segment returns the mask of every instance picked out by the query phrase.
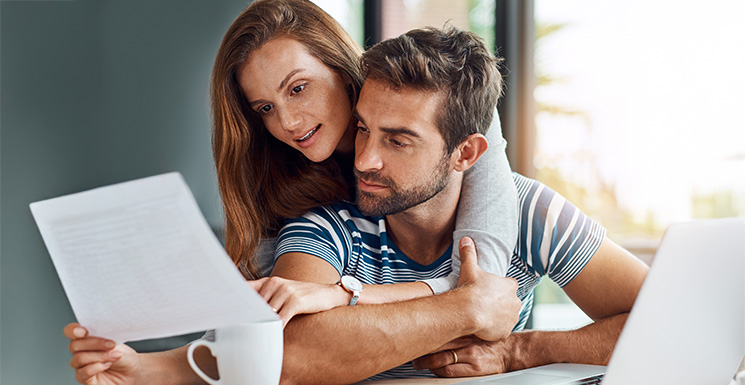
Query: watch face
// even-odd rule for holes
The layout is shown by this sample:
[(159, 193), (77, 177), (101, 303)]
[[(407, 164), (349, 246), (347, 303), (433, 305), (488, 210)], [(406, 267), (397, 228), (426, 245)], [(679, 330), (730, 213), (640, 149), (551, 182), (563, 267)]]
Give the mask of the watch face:
[(360, 291), (364, 288), (362, 284), (359, 280), (354, 277), (350, 276), (342, 276), (341, 278), (341, 282), (344, 287), (350, 290), (355, 291)]

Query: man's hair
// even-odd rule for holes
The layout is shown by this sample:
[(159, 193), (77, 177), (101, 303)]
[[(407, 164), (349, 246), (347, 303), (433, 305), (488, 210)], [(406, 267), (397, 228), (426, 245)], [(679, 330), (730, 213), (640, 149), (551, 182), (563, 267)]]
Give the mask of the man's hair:
[(362, 72), (366, 78), (385, 82), (394, 89), (409, 88), (425, 91), (444, 92), (443, 105), (435, 121), (445, 141), (446, 153), (449, 154), (468, 136), (475, 133), (485, 134), (492, 120), (495, 107), (502, 92), (502, 77), (499, 71), (499, 66), (502, 60), (493, 56), (479, 37), (472, 33), (451, 27), (443, 29), (429, 27), (412, 30), (398, 37), (378, 43), (363, 54), (361, 61)]

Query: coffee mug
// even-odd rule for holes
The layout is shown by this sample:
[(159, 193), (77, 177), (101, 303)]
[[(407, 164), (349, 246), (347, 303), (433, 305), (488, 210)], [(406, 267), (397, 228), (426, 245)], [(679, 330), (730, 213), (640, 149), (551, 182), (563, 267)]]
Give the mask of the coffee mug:
[[(215, 329), (215, 341), (199, 340), (190, 344), (187, 353), (188, 363), (197, 375), (206, 382), (213, 385), (278, 385), (280, 380), (283, 352), (283, 331), (281, 319), (263, 322), (245, 323)], [(217, 361), (219, 380), (214, 379), (206, 375), (196, 364), (193, 358), (193, 351), (200, 346), (206, 346)]]

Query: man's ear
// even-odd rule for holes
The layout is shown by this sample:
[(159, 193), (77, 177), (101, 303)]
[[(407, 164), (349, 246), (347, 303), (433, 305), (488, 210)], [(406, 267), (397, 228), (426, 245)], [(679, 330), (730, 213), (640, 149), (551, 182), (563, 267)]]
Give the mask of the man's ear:
[(476, 133), (469, 136), (457, 146), (453, 153), (453, 170), (463, 172), (475, 164), (477, 160), (481, 157), (488, 148), (488, 142), (484, 136), (484, 135)]

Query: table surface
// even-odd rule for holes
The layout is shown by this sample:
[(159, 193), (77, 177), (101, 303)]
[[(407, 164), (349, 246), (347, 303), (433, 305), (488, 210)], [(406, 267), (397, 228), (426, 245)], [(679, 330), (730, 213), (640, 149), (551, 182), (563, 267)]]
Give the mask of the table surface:
[[(424, 377), (426, 378), (389, 379), (387, 380), (365, 381), (355, 384), (356, 385), (413, 385), (436, 384), (455, 384), (464, 382), (470, 380), (479, 378), (481, 377), (455, 378)], [(729, 385), (745, 385), (745, 362), (736, 376), (737, 378), (732, 380)]]
[[(391, 379), (383, 380), (365, 381), (360, 382), (354, 385), (412, 385), (435, 384), (456, 384), (482, 377), (468, 377), (450, 378), (428, 377), (421, 377), (419, 378)], [(489, 376), (481, 376), (485, 378)]]

